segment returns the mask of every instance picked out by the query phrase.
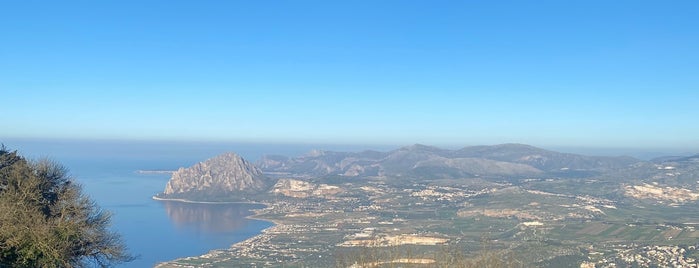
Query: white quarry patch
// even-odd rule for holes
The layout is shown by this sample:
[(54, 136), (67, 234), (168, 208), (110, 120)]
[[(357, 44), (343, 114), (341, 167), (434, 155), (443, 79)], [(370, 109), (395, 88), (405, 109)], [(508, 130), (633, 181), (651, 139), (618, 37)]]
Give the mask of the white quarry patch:
[(600, 209), (594, 206), (590, 205), (587, 205), (582, 207), (587, 210), (592, 212), (604, 214), (604, 212)]
[(384, 261), (367, 263), (363, 264), (364, 265), (356, 264), (355, 264), (349, 267), (351, 268), (370, 267), (373, 267), (385, 264), (433, 264), (437, 262), (433, 259), (421, 258), (399, 258), (401, 259), (396, 259), (388, 261)]
[(641, 185), (625, 186), (625, 195), (638, 199), (651, 199), (661, 201), (670, 201), (676, 203), (686, 203), (686, 202), (699, 200), (699, 194), (694, 191), (687, 189), (667, 186), (665, 187), (658, 186), (656, 183), (652, 184), (645, 183)]
[(539, 221), (530, 221), (528, 222), (522, 222), (521, 224), (528, 227), (542, 226), (545, 224)]
[(280, 179), (273, 187), (271, 193), (280, 194), (285, 196), (297, 198), (318, 197), (330, 198), (334, 195), (343, 191), (340, 187), (324, 184), (314, 184), (312, 183), (294, 179)]
[[(338, 246), (347, 247), (382, 247), (404, 245), (437, 245), (446, 243), (449, 240), (446, 238), (423, 236), (412, 234), (401, 234), (403, 235), (389, 236), (379, 236), (372, 239), (355, 239), (347, 240), (339, 244)], [(367, 233), (365, 232), (353, 235), (353, 238), (367, 238)]]

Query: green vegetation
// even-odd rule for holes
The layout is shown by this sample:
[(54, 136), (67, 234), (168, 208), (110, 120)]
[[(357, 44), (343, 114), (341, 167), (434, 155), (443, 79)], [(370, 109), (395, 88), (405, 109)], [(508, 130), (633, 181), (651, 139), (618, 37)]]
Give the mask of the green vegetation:
[(81, 187), (70, 179), (65, 168), (58, 164), (47, 160), (33, 162), (0, 146), (0, 214), (0, 267), (77, 267), (96, 266), (105, 267), (132, 260), (118, 234), (109, 231), (110, 216), (108, 212), (101, 210), (89, 197), (82, 193)]

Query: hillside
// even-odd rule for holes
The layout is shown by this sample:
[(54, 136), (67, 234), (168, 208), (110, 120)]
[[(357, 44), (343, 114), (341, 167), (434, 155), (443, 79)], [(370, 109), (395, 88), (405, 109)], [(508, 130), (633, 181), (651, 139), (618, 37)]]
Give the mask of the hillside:
[(388, 178), (401, 177), (422, 178), (426, 177), (449, 178), (490, 177), (490, 178), (523, 177), (534, 175), (546, 177), (587, 177), (613, 170), (623, 169), (642, 161), (629, 157), (609, 157), (589, 156), (556, 152), (521, 144), (506, 144), (490, 146), (479, 146), (467, 147), (457, 150), (449, 150), (417, 144), (404, 147), (388, 152), (367, 151), (354, 153), (350, 152), (314, 151), (302, 156), (292, 158), (281, 156), (265, 156), (256, 164), (265, 172), (293, 174), (297, 176), (302, 175), (309, 177), (330, 176), (357, 177), (383, 177)]

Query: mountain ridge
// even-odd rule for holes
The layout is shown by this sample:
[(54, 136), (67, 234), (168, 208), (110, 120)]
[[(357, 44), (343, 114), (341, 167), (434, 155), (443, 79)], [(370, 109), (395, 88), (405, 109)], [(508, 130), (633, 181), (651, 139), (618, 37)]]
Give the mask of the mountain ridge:
[(494, 145), (472, 146), (451, 150), (420, 144), (401, 147), (387, 152), (368, 151), (356, 152), (337, 152), (316, 150), (298, 157), (264, 156), (256, 163), (264, 172), (282, 172), (315, 176), (339, 175), (346, 177), (378, 176), (385, 177), (424, 176), (427, 169), (441, 173), (445, 172), (452, 175), (442, 177), (451, 178), (482, 176), (523, 176), (547, 174), (559, 176), (567, 174), (561, 173), (569, 170), (586, 171), (572, 176), (597, 173), (613, 169), (621, 169), (642, 161), (631, 157), (590, 156), (552, 151), (524, 144), (509, 143)]
[(624, 170), (634, 164), (647, 162), (628, 157), (589, 156), (551, 151), (524, 144), (503, 144), (487, 146), (473, 146), (452, 150), (419, 144), (415, 144), (384, 152), (367, 150), (359, 152), (342, 152), (315, 150), (297, 157), (266, 155), (253, 164), (234, 153), (226, 153), (215, 156), (186, 168), (181, 168), (173, 173), (163, 192), (155, 197), (162, 198), (175, 198), (191, 200), (238, 200), (246, 197), (265, 193), (281, 178), (304, 178), (308, 179), (339, 178), (350, 179), (373, 178), (393, 179), (402, 178), (425, 179), (462, 179), (469, 178), (516, 179), (534, 176), (539, 177), (587, 177), (613, 170)]

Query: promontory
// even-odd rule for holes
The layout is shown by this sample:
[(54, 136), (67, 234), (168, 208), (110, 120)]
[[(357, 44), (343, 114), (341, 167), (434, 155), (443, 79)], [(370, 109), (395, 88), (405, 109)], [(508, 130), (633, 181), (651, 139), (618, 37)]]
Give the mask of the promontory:
[(163, 193), (157, 195), (156, 198), (163, 199), (179, 199), (191, 201), (244, 201), (251, 195), (265, 191), (270, 185), (268, 179), (263, 175), (261, 170), (235, 153), (225, 153), (196, 164), (187, 168), (180, 168), (173, 173), (165, 188)]

